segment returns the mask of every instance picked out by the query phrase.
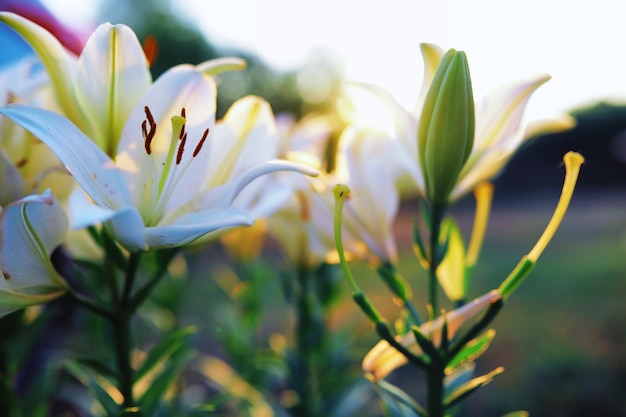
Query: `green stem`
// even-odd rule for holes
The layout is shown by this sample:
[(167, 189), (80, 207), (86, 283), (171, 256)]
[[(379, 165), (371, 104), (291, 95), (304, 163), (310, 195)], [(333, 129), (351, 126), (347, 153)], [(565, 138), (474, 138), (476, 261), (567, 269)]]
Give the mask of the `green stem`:
[(123, 409), (131, 408), (135, 406), (132, 390), (133, 390), (133, 371), (130, 362), (130, 352), (131, 348), (130, 331), (130, 315), (124, 314), (120, 314), (113, 323), (115, 334), (115, 342), (117, 360), (119, 389), (123, 397)]
[(311, 305), (313, 301), (313, 296), (310, 286), (310, 270), (300, 267), (297, 272), (299, 287), (296, 309), (297, 318), (296, 329), (296, 344), (299, 366), (296, 368), (300, 374), (294, 377), (293, 381), (299, 381), (298, 388), (300, 399), (298, 417), (313, 417), (318, 415), (316, 398), (317, 394), (317, 384), (315, 372), (315, 350), (318, 342), (317, 337), (316, 321), (314, 316), (315, 312)]
[(131, 307), (131, 296), (134, 285), (141, 256), (141, 252), (131, 253), (129, 260), (124, 283), (124, 290), (118, 306), (118, 311), (112, 321), (115, 337), (115, 348), (118, 371), (118, 376), (119, 390), (123, 397), (123, 403), (122, 408), (126, 410), (131, 409), (135, 407), (135, 402), (133, 398), (133, 371), (130, 361), (130, 356), (132, 344), (130, 330), (131, 321), (134, 311)]
[[(429, 298), (430, 306), (429, 317), (431, 321), (439, 316), (438, 289), (437, 269), (444, 254), (440, 253), (441, 247), (439, 240), (441, 228), (446, 206), (442, 204), (433, 203), (431, 207), (430, 249), (429, 290)], [(438, 357), (430, 357), (431, 363), (426, 375), (427, 383), (427, 403), (428, 417), (443, 417), (445, 409), (443, 402), (444, 390), (444, 376), (445, 366)]]
[(445, 205), (434, 203), (431, 207), (431, 218), (430, 243), (430, 262), (429, 275), (430, 279), (429, 284), (429, 300), (431, 308), (429, 315), (431, 320), (435, 319), (439, 315), (438, 294), (438, 288), (437, 269), (439, 265), (441, 256), (440, 251), (439, 237), (441, 228), (441, 224), (445, 213)]
[(432, 364), (427, 374), (427, 403), (428, 417), (444, 417), (445, 413), (445, 409), (443, 401), (444, 399), (444, 388), (445, 366), (441, 364)]

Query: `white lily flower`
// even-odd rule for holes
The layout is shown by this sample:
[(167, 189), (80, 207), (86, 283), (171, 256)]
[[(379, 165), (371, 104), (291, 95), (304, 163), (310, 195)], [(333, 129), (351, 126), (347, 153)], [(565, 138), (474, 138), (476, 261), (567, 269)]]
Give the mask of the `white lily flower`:
[[(331, 263), (338, 262), (333, 228), (335, 203), (332, 188), (339, 183), (348, 184), (354, 191), (345, 205), (343, 220), (343, 241), (345, 250), (350, 258), (374, 258), (375, 262), (396, 262), (397, 254), (392, 228), (399, 203), (399, 198), (393, 183), (395, 178), (391, 166), (387, 164), (389, 153), (394, 151), (385, 140), (380, 140), (379, 133), (364, 129), (348, 129), (342, 135), (337, 153), (335, 170), (330, 173), (323, 173), (317, 178), (309, 178), (297, 187), (293, 201), (269, 220), (271, 234), (279, 241), (290, 258), (297, 264), (314, 265), (324, 260)], [(312, 161), (316, 160), (315, 155), (299, 152), (291, 154)]]
[[(350, 237), (364, 243), (370, 253), (374, 255), (377, 262), (397, 263), (397, 251), (393, 230), (393, 224), (399, 208), (399, 195), (394, 184), (396, 170), (389, 162), (398, 151), (394, 146), (393, 141), (380, 132), (370, 129), (360, 129), (348, 128), (343, 132), (339, 141), (340, 145), (337, 161), (336, 183), (347, 184), (351, 190), (351, 196), (344, 206), (343, 226)], [(345, 245), (348, 250), (351, 246)]]
[(19, 33), (36, 52), (48, 72), (54, 92), (62, 112), (88, 136), (110, 155), (114, 152), (126, 119), (137, 102), (150, 86), (152, 79), (141, 45), (133, 31), (125, 25), (102, 24), (92, 34), (79, 57), (72, 54), (50, 33), (40, 26), (16, 14), (5, 12), (0, 12), (0, 21), (8, 25)]
[[(279, 244), (288, 259), (295, 265), (313, 268), (325, 260), (331, 261), (330, 255), (334, 248), (334, 242), (332, 238), (332, 213), (329, 196), (324, 197), (324, 190), (328, 191), (326, 179), (328, 174), (323, 173), (311, 183), (307, 178), (292, 176), (283, 178), (291, 191), (290, 196), (280, 209), (268, 218), (268, 232)], [(297, 121), (287, 115), (281, 115), (276, 118), (279, 141), (279, 154), (284, 158), (306, 164), (321, 171), (323, 150), (332, 131), (332, 127), (323, 116), (309, 116)]]
[[(47, 30), (23, 17), (9, 12), (0, 12), (0, 20), (18, 32), (28, 43), (40, 58), (48, 73), (61, 112), (110, 156), (114, 155), (130, 113), (151, 86), (152, 80), (148, 62), (141, 45), (132, 29), (122, 24), (114, 25), (108, 23), (100, 24), (89, 38), (79, 57), (71, 53)], [(209, 76), (225, 71), (245, 68), (245, 62), (237, 58), (222, 58), (199, 64), (196, 68)]]
[[(538, 88), (550, 79), (550, 75), (540, 74), (496, 89), (475, 103), (475, 132), (473, 148), (459, 175), (457, 182), (449, 197), (450, 201), (455, 201), (473, 190), (476, 185), (497, 175), (504, 167), (515, 151), (527, 140), (539, 134), (553, 133), (570, 129), (575, 125), (574, 118), (566, 115), (562, 117), (534, 123), (526, 127), (524, 120), (524, 113), (529, 99)], [(400, 104), (385, 90), (376, 86), (361, 85), (385, 102), (394, 119), (394, 135), (404, 147), (404, 151), (397, 154), (395, 158), (400, 170), (398, 174), (401, 192), (405, 194), (417, 194), (425, 195), (425, 184), (418, 157), (417, 132), (423, 104), (427, 93), (444, 52), (440, 47), (430, 44), (422, 44), (421, 48), (425, 67), (423, 84), (414, 109), (410, 112)]]
[[(211, 134), (214, 127), (216, 86), (212, 78), (205, 74), (204, 68), (184, 65), (171, 69), (155, 82), (131, 113), (122, 132), (115, 161), (108, 156), (66, 118), (46, 110), (17, 105), (1, 108), (0, 112), (30, 131), (52, 149), (85, 192), (73, 192), (70, 201), (71, 222), (76, 229), (99, 222), (105, 224), (122, 245), (133, 251), (184, 245), (210, 232), (235, 226), (252, 225), (253, 217), (232, 205), (233, 201), (252, 180), (265, 174), (281, 170), (291, 170), (313, 175), (318, 174), (315, 170), (286, 161), (268, 161), (254, 167), (226, 182), (212, 187), (203, 186), (211, 183), (211, 178), (206, 179), (207, 165), (223, 145)], [(212, 175), (219, 175), (221, 169), (215, 169)]]
[(62, 295), (66, 290), (66, 283), (56, 272), (50, 260), (51, 252), (64, 241), (68, 230), (68, 219), (55, 197), (49, 190), (40, 195), (31, 195), (0, 209), (0, 316), (30, 306), (48, 302)]

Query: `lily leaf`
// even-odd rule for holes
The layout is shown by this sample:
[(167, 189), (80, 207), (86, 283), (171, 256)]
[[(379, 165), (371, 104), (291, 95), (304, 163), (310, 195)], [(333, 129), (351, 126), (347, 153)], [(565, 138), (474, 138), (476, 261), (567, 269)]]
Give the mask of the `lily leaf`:
[(158, 375), (154, 379), (150, 381), (150, 384), (138, 401), (138, 406), (144, 416), (148, 416), (155, 415), (156, 410), (164, 396), (165, 392), (169, 389), (176, 380), (182, 368), (190, 358), (191, 354), (190, 349), (183, 345), (170, 356), (168, 361), (164, 363), (163, 367)]
[(475, 391), (491, 382), (493, 379), (504, 371), (504, 367), (499, 367), (489, 373), (473, 379), (450, 394), (444, 401), (447, 408), (457, 405)]
[(448, 364), (446, 368), (448, 370), (452, 370), (467, 362), (472, 362), (483, 354), (488, 348), (496, 333), (492, 328), (479, 337), (466, 344), (462, 349)]
[(134, 381), (137, 382), (157, 367), (163, 364), (180, 350), (186, 343), (189, 337), (196, 332), (196, 328), (194, 326), (190, 326), (171, 333), (161, 341), (151, 350), (142, 364), (135, 373), (134, 377)]
[(383, 380), (378, 380), (375, 385), (376, 390), (381, 399), (386, 417), (410, 417), (425, 416), (427, 415), (426, 410), (405, 392), (397, 387)]
[(66, 370), (80, 381), (100, 404), (108, 416), (117, 417), (119, 412), (119, 406), (110, 393), (115, 392), (119, 393), (111, 382), (102, 376), (94, 373), (86, 366), (76, 361), (71, 361), (66, 364)]

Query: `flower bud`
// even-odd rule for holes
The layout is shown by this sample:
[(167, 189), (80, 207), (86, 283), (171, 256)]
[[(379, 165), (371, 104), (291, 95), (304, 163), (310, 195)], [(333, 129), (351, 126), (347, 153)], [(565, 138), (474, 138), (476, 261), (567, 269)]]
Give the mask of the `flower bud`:
[(465, 53), (451, 49), (443, 56), (426, 96), (419, 123), (418, 136), (419, 159), (426, 186), (426, 196), (431, 203), (445, 204), (472, 149), (475, 131), (474, 101), (468, 64)]

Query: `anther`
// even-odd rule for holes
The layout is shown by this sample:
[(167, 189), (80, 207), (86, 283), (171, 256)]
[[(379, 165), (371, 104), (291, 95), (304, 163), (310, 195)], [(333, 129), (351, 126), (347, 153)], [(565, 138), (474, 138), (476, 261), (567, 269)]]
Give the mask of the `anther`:
[(205, 129), (205, 130), (201, 139), (198, 143), (195, 148), (192, 156), (195, 157), (198, 155), (209, 133), (209, 128)]
[(176, 165), (179, 165), (182, 159), (183, 154), (184, 152), (184, 148), (186, 141), (187, 137), (186, 133), (181, 137), (177, 153), (176, 161)]
[(145, 119), (142, 123), (142, 133), (144, 137), (145, 142), (144, 143), (145, 149), (148, 155), (152, 154), (151, 153), (151, 143), (156, 133), (157, 126), (152, 115), (148, 106), (144, 106), (144, 110), (146, 114), (147, 121), (150, 126), (148, 131), (146, 121)]
[[(179, 138), (181, 141), (186, 132), (185, 131), (185, 127), (186, 123), (183, 123), (181, 130), (179, 134)], [(186, 120), (186, 109), (183, 107), (181, 111), (181, 117)]]

